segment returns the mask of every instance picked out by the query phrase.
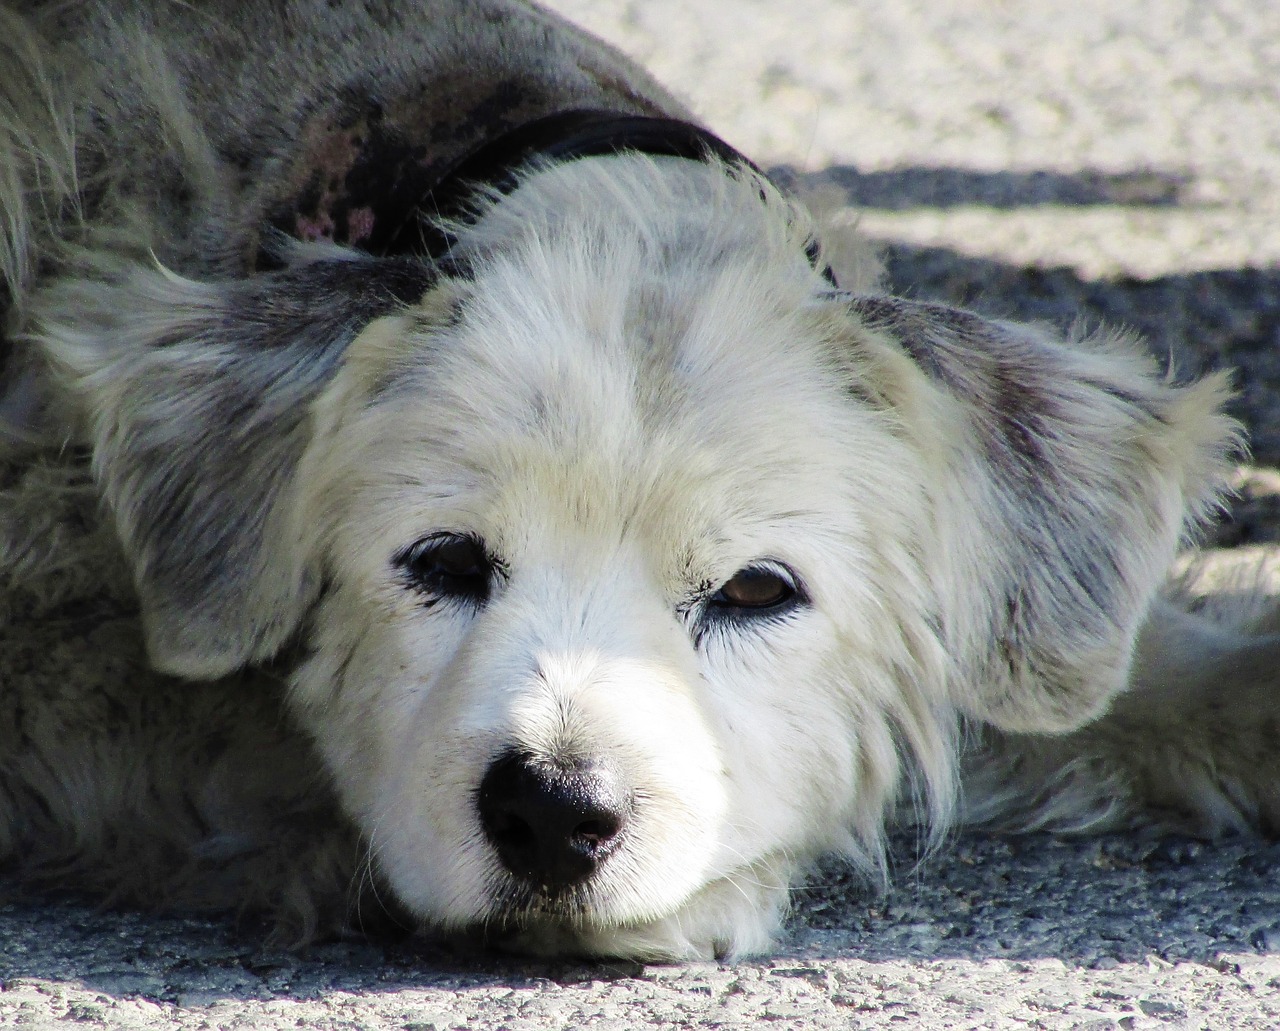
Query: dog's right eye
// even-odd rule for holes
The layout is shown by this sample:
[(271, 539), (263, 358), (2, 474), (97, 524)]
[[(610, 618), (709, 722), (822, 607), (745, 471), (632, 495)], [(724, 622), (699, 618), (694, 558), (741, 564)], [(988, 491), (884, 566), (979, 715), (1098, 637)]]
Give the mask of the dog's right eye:
[(471, 535), (444, 533), (428, 537), (416, 543), (398, 558), (397, 562), (407, 575), (411, 586), (429, 595), (432, 600), (458, 600), (481, 606), (488, 600), (496, 567), (496, 563), (486, 550), (482, 541)]

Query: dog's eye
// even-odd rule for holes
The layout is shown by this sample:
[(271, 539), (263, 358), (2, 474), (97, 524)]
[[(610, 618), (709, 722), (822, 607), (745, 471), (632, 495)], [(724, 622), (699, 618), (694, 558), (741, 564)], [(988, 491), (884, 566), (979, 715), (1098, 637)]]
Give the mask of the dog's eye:
[(488, 599), (496, 565), (479, 539), (469, 535), (442, 533), (423, 539), (411, 547), (397, 561), (408, 575), (412, 586), (427, 593), (434, 599), (455, 599), (483, 605)]
[(723, 584), (708, 600), (708, 611), (727, 616), (747, 616), (780, 612), (790, 608), (804, 597), (793, 574), (785, 567), (770, 563), (745, 567)]

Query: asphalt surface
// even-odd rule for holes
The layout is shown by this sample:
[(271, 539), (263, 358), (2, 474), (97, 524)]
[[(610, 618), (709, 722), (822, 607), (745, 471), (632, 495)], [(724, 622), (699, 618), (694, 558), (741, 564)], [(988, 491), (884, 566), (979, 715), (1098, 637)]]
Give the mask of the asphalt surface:
[(97, 912), (73, 902), (14, 900), (0, 907), (0, 1026), (66, 1027), (65, 1022), (127, 1028), (391, 1028), (408, 1030), (489, 1029), (780, 1028), (1272, 1028), (1280, 1026), (1280, 902), (1275, 885), (1280, 846), (1248, 842), (1217, 843), (1133, 835), (1069, 842), (1042, 836), (961, 839), (921, 870), (903, 869), (890, 893), (872, 892), (836, 865), (820, 871), (797, 899), (796, 912), (775, 956), (750, 962), (677, 966), (529, 962), (413, 939), (329, 943), (299, 954), (264, 945), (265, 928), (249, 923)]
[[(1256, 462), (1280, 464), (1280, 230), (1280, 6), (1248, 0), (941, 2), (849, 0), (558, 0), (552, 5), (623, 46), (681, 93), (736, 146), (806, 187), (833, 184), (857, 210), (862, 229), (885, 246), (895, 289), (913, 296), (948, 298), (1004, 316), (1068, 323), (1102, 319), (1135, 327), (1186, 373), (1225, 364), (1240, 369), (1238, 410), (1252, 428)], [(920, 867), (904, 838), (893, 889), (882, 895), (834, 865), (814, 874), (775, 956), (739, 964), (674, 967), (530, 963), (417, 940), (337, 942), (298, 955), (272, 947), (255, 923), (96, 911), (72, 900), (33, 900), (12, 892), (0, 902), (0, 1026), (67, 1027), (506, 1029), (679, 1027), (698, 1028), (1280, 1028), (1280, 846), (1261, 841), (1198, 842), (1137, 834), (1088, 840), (961, 837)], [(1264, 473), (1218, 536), (1226, 543), (1275, 540), (1280, 480)]]

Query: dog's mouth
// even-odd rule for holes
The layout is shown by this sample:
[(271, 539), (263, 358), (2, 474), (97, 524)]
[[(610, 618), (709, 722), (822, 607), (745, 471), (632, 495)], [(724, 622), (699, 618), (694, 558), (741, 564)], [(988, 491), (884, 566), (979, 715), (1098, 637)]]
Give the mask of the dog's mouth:
[(589, 922), (598, 905), (596, 894), (588, 884), (580, 884), (571, 888), (549, 891), (542, 887), (518, 882), (513, 879), (493, 893), (493, 915), (484, 922), (487, 930), (500, 935), (527, 931), (531, 926), (546, 924), (576, 926)]
[(502, 951), (535, 956), (579, 955), (584, 957), (608, 954), (608, 948), (602, 953), (600, 944), (590, 944), (616, 928), (635, 923), (633, 919), (620, 920), (611, 917), (601, 907), (608, 893), (597, 890), (590, 882), (553, 893), (527, 885), (511, 882), (494, 894), (491, 914), (460, 931), (462, 938)]

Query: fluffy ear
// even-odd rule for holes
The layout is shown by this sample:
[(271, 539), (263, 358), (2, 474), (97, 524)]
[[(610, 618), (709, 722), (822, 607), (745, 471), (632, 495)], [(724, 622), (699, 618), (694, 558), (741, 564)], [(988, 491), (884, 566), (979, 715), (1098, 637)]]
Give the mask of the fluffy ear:
[(133, 268), (117, 276), (64, 282), (44, 300), (39, 342), (86, 412), (95, 472), (135, 574), (151, 658), (160, 669), (189, 677), (214, 677), (274, 654), (297, 628), (318, 587), (290, 512), (295, 468), (309, 440), (309, 405), (334, 375), (349, 344), (369, 322), (420, 297), (433, 278), (430, 267), (409, 259), (380, 259), (328, 250), (325, 257), (238, 281), (196, 282), (156, 269)]
[(1181, 541), (1216, 504), (1238, 442), (1238, 426), (1221, 412), (1229, 391), (1223, 374), (1187, 386), (1173, 386), (1135, 342), (1113, 334), (1064, 343), (1038, 328), (996, 322), (945, 306), (871, 297), (855, 299), (852, 358), (859, 381), (893, 409), (905, 433), (916, 439), (932, 481), (924, 486), (933, 506), (932, 540), (921, 545), (936, 592), (937, 620), (954, 668), (953, 699), (964, 712), (1012, 731), (1062, 731), (1096, 716), (1127, 680), (1138, 630)]

